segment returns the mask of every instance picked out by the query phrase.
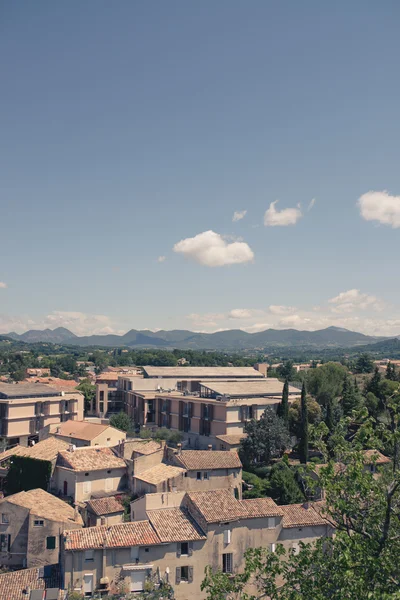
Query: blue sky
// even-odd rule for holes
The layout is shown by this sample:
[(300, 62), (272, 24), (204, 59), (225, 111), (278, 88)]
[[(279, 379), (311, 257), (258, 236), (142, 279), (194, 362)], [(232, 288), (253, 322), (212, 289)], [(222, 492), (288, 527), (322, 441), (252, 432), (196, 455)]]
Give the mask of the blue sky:
[[(366, 0), (347, 2), (243, 0), (167, 1), (58, 1), (3, 3), (0, 9), (1, 144), (0, 149), (1, 260), (0, 265), (0, 331), (64, 325), (77, 333), (124, 331), (130, 328), (185, 328), (208, 331), (227, 328), (263, 329), (269, 326), (314, 329), (332, 324), (371, 333), (400, 334), (399, 278), (400, 200), (399, 140), (400, 136), (399, 22), (400, 6), (396, 0), (379, 3)], [(247, 211), (243, 218), (233, 221), (235, 211)]]

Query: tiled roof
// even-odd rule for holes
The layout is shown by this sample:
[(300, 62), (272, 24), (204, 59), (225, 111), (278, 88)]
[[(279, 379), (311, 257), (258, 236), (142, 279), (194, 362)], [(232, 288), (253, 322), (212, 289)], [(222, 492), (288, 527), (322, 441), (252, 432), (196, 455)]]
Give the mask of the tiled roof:
[(9, 572), (9, 573), (0, 574), (0, 598), (3, 600), (28, 600), (29, 596), (24, 592), (28, 587), (32, 590), (59, 589), (61, 585), (60, 570), (58, 565), (53, 565), (45, 568), (45, 573), (43, 568), (32, 568)]
[(284, 528), (300, 527), (309, 526), (327, 525), (328, 521), (321, 516), (321, 511), (315, 509), (311, 503), (309, 504), (300, 504), (284, 505), (280, 507), (283, 512), (283, 519), (282, 523)]
[(147, 515), (158, 536), (162, 542), (168, 542), (191, 541), (206, 539), (206, 536), (199, 526), (184, 508), (172, 508), (166, 509), (151, 510), (147, 511)]
[(217, 451), (209, 450), (185, 450), (178, 454), (175, 455), (175, 460), (188, 470), (207, 469), (211, 470), (216, 469), (242, 468), (242, 464), (238, 455), (236, 452)]
[[(60, 522), (64, 522), (67, 527), (68, 523), (75, 522), (75, 512), (73, 507), (62, 500), (47, 492), (39, 488), (21, 492), (6, 497), (0, 501), (0, 507), (6, 503), (9, 503), (29, 509), (31, 514), (45, 519)], [(80, 525), (84, 524), (79, 514), (77, 518)]]
[(103, 498), (93, 499), (87, 502), (86, 505), (93, 513), (99, 516), (120, 512), (124, 512), (124, 508), (120, 502), (114, 497), (105, 497)]
[(46, 384), (53, 388), (54, 388), (58, 391), (66, 391), (75, 390), (79, 383), (74, 380), (67, 380), (59, 378), (51, 377), (31, 377), (25, 380), (32, 383), (33, 380), (35, 383)]
[(184, 498), (189, 499), (188, 507), (190, 512), (191, 503), (202, 516), (207, 523), (211, 523), (237, 520), (243, 518), (249, 518), (249, 513), (239, 500), (234, 497), (232, 490), (222, 489), (213, 491), (197, 492), (188, 492)]
[(117, 457), (111, 449), (107, 447), (84, 447), (75, 449), (73, 452), (68, 451), (60, 452), (58, 456), (57, 465), (62, 466), (77, 471), (92, 471), (105, 469), (120, 468), (127, 466), (125, 462), (122, 458)]
[(105, 431), (111, 426), (85, 421), (77, 421), (69, 420), (62, 423), (58, 424), (51, 429), (52, 433), (65, 437), (69, 437), (88, 441), (92, 440)]
[(172, 466), (162, 463), (161, 463), (149, 469), (134, 476), (135, 478), (150, 484), (156, 485), (171, 478), (177, 477), (185, 472), (185, 469), (176, 466)]
[(138, 521), (134, 522), (124, 523), (108, 526), (89, 527), (84, 529), (80, 529), (64, 531), (65, 550), (93, 549), (106, 547), (109, 548), (154, 545), (161, 543), (156, 533), (148, 521)]
[(20, 456), (24, 456), (37, 459), (51, 461), (55, 459), (60, 451), (66, 450), (68, 447), (68, 443), (64, 441), (51, 436), (48, 438), (41, 441), (30, 447), (16, 446), (0, 454), (0, 464), (5, 459), (15, 455)]
[(391, 462), (389, 458), (383, 455), (380, 451), (376, 450), (367, 450), (363, 452), (364, 457), (364, 461), (368, 464), (370, 463), (374, 463), (378, 465), (381, 464), (387, 464)]
[(14, 384), (0, 383), (0, 394), (3, 394), (7, 398), (28, 398), (32, 400), (36, 397), (43, 397), (60, 396), (60, 392), (46, 385), (38, 383), (32, 383), (30, 379), (28, 383), (23, 382)]
[(96, 378), (96, 383), (98, 383), (110, 381), (118, 381), (119, 376), (118, 372), (107, 372), (105, 373), (99, 374)]
[(195, 378), (222, 377), (229, 378), (242, 377), (263, 378), (263, 375), (252, 367), (171, 367), (143, 366), (143, 371), (150, 377), (174, 377), (183, 379), (188, 378)]
[(269, 497), (263, 497), (265, 498), (246, 499), (241, 501), (242, 506), (244, 506), (249, 516), (254, 518), (269, 517), (282, 516), (283, 512), (279, 506)]
[(162, 446), (157, 442), (153, 440), (125, 440), (124, 445), (124, 458), (131, 458), (133, 452), (143, 455), (149, 455), (161, 450)]
[(241, 433), (237, 434), (233, 434), (219, 435), (215, 436), (216, 438), (217, 439), (221, 441), (230, 445), (236, 445), (240, 444), (241, 440), (246, 438), (248, 434), (244, 433)]

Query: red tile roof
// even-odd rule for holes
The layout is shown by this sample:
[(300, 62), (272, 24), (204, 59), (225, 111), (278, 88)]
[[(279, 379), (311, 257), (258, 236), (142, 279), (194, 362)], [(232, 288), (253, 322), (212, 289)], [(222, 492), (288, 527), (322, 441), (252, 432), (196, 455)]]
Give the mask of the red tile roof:
[(124, 523), (108, 526), (89, 527), (84, 529), (64, 531), (64, 538), (65, 550), (95, 549), (104, 547), (109, 548), (156, 545), (161, 543), (159, 538), (149, 522), (147, 521), (138, 521), (136, 522)]
[(242, 464), (238, 455), (236, 452), (205, 450), (183, 450), (180, 454), (176, 454), (174, 458), (177, 463), (188, 470), (209, 470), (220, 469), (241, 468)]
[(368, 464), (387, 464), (391, 462), (389, 458), (383, 455), (380, 451), (376, 450), (367, 450), (363, 452), (364, 458), (364, 462)]
[(280, 507), (283, 512), (283, 519), (282, 523), (284, 528), (300, 527), (309, 526), (327, 525), (328, 521), (323, 517), (319, 508), (314, 508), (312, 503), (307, 504), (300, 504), (284, 505)]
[[(46, 577), (44, 577), (44, 569), (38, 567), (26, 569), (0, 574), (0, 598), (3, 600), (26, 600), (30, 597), (24, 591), (30, 588), (31, 590), (59, 589), (61, 585), (59, 564), (46, 567)], [(50, 573), (47, 575), (47, 570)]]
[(86, 505), (93, 513), (99, 516), (121, 512), (124, 512), (124, 508), (120, 502), (116, 498), (112, 496), (113, 497), (108, 497), (93, 499), (87, 502)]
[(186, 509), (180, 508), (165, 509), (151, 510), (147, 511), (147, 515), (157, 534), (162, 542), (168, 542), (191, 541), (205, 539), (207, 538), (199, 526), (190, 515)]
[(249, 513), (239, 500), (234, 497), (232, 490), (222, 489), (202, 492), (188, 492), (185, 497), (188, 502), (189, 511), (192, 512), (192, 506), (196, 509), (207, 523), (230, 521), (237, 520), (243, 518), (249, 518)]
[(242, 506), (244, 506), (249, 516), (256, 518), (269, 517), (282, 516), (283, 512), (281, 508), (269, 497), (263, 497), (265, 498), (246, 499), (241, 501)]
[(84, 447), (73, 450), (73, 452), (69, 451), (60, 452), (57, 461), (57, 466), (62, 466), (77, 471), (93, 471), (105, 469), (120, 468), (126, 467), (125, 461), (121, 458), (117, 457), (111, 449), (107, 447)]

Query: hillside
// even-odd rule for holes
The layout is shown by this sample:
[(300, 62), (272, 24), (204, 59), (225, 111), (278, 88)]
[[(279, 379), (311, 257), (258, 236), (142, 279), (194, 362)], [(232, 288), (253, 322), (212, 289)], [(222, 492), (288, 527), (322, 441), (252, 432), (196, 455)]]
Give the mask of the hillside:
[(385, 339), (366, 335), (344, 329), (333, 327), (315, 331), (301, 331), (293, 329), (281, 330), (270, 329), (252, 334), (241, 330), (229, 330), (212, 333), (198, 333), (184, 330), (160, 331), (154, 332), (147, 330), (131, 330), (123, 335), (107, 335), (77, 336), (67, 329), (61, 327), (53, 330), (31, 330), (19, 335), (14, 332), (5, 335), (17, 341), (28, 343), (36, 343), (40, 342), (81, 346), (128, 347), (133, 348), (172, 348), (202, 350), (268, 350), (282, 348), (342, 348), (373, 344)]

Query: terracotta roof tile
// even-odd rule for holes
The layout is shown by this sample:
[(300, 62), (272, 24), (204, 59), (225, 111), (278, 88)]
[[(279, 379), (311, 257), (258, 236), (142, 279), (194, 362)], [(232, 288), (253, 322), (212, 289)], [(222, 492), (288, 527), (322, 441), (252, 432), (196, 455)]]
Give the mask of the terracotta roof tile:
[(192, 505), (197, 510), (207, 523), (230, 521), (238, 520), (239, 519), (249, 517), (249, 513), (239, 500), (234, 497), (232, 490), (222, 489), (213, 491), (197, 492), (188, 492), (185, 497), (189, 501), (188, 506), (190, 513)]
[(93, 513), (99, 516), (120, 512), (124, 512), (124, 508), (120, 502), (114, 497), (105, 497), (103, 498), (93, 499), (87, 502), (86, 505)]
[[(75, 512), (73, 507), (62, 500), (39, 488), (21, 492), (6, 497), (0, 500), (0, 506), (6, 503), (11, 503), (29, 509), (31, 514), (45, 519), (60, 522), (64, 522), (66, 527), (71, 522), (75, 523)], [(83, 525), (82, 517), (78, 515), (78, 524)]]
[(92, 471), (105, 469), (120, 468), (126, 467), (125, 461), (121, 458), (117, 457), (111, 449), (107, 447), (84, 447), (75, 449), (73, 452), (68, 451), (60, 452), (58, 456), (57, 465), (62, 466), (77, 471)]
[(145, 455), (149, 455), (162, 450), (162, 446), (157, 442), (153, 440), (125, 440), (124, 445), (124, 458), (131, 458), (133, 453), (134, 452), (138, 454)]
[(108, 548), (156, 545), (161, 543), (159, 538), (149, 522), (150, 521), (136, 521), (138, 522), (123, 523), (109, 526), (89, 527), (84, 529), (64, 531), (64, 538), (65, 550), (92, 549), (107, 547)]
[(175, 455), (175, 460), (188, 470), (211, 470), (218, 469), (241, 468), (242, 464), (238, 455), (236, 452), (217, 451), (209, 450), (185, 450), (180, 453)]
[(249, 516), (254, 518), (282, 516), (283, 512), (281, 508), (269, 497), (265, 497), (263, 498), (259, 498), (242, 500), (241, 503), (245, 508)]
[(378, 465), (381, 464), (387, 464), (391, 462), (389, 458), (383, 455), (380, 451), (376, 450), (367, 450), (363, 452), (364, 457), (364, 461), (367, 463), (374, 463)]
[(43, 568), (31, 568), (0, 574), (0, 598), (3, 600), (27, 600), (28, 596), (24, 592), (28, 587), (32, 590), (42, 590), (54, 588), (59, 589), (61, 585), (60, 570), (58, 565), (53, 565), (45, 568), (45, 573)]
[(158, 536), (162, 542), (168, 542), (191, 541), (207, 539), (204, 533), (185, 508), (171, 508), (165, 509), (151, 510), (147, 511), (147, 515)]
[(314, 508), (312, 503), (308, 504), (308, 508), (306, 504), (300, 504), (284, 505), (280, 507), (283, 512), (283, 519), (282, 523), (284, 528), (311, 526), (326, 525), (328, 524), (327, 520), (321, 515), (321, 511)]
[(186, 472), (183, 468), (162, 463), (161, 463), (149, 469), (134, 476), (135, 478), (150, 484), (155, 485), (167, 480), (181, 475)]
[(68, 447), (68, 443), (54, 437), (50, 437), (43, 440), (30, 447), (16, 446), (0, 454), (0, 464), (5, 459), (14, 456), (24, 456), (37, 459), (51, 461), (55, 459), (60, 451), (66, 450)]
[(51, 428), (51, 433), (59, 435), (64, 437), (68, 437), (90, 441), (94, 439), (106, 430), (111, 426), (97, 423), (93, 423), (88, 421), (77, 421), (69, 420), (62, 423), (55, 425)]
[(243, 432), (244, 433), (234, 434), (218, 435), (217, 434), (216, 439), (220, 440), (225, 443), (232, 445), (235, 445), (240, 444), (241, 440), (246, 438), (247, 434)]

